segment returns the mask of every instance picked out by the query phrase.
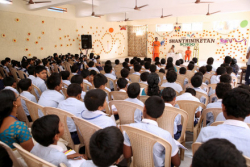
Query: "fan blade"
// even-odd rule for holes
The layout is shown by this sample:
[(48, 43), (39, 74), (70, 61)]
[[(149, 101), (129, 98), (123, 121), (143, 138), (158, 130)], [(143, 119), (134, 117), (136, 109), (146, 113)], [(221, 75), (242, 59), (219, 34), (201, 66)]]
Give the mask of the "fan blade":
[(215, 3), (213, 2), (201, 2), (200, 0), (196, 0), (195, 2), (196, 4), (203, 3)]
[(96, 17), (100, 17), (105, 15), (93, 15)]
[(139, 8), (143, 8), (149, 5), (147, 4), (142, 6), (136, 7), (138, 8), (141, 9)]
[(170, 15), (162, 16), (163, 18), (172, 16), (172, 14)]
[(50, 3), (52, 1), (37, 1), (39, 2), (34, 2), (34, 4), (41, 3)]
[(217, 12), (210, 13), (210, 15), (215, 14), (220, 12), (222, 11), (215, 11)]

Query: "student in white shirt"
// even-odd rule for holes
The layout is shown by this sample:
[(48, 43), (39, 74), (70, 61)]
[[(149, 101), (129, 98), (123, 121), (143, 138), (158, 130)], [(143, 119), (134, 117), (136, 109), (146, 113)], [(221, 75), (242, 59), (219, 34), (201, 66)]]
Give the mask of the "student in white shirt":
[[(146, 131), (164, 139), (168, 141), (172, 147), (171, 154), (171, 162), (173, 165), (178, 167), (180, 164), (180, 159), (178, 153), (179, 150), (174, 140), (169, 132), (160, 128), (156, 122), (157, 118), (161, 117), (164, 111), (165, 105), (163, 100), (159, 97), (155, 96), (151, 96), (146, 100), (145, 105), (143, 112), (143, 118), (144, 118), (141, 123), (134, 123), (130, 124), (130, 126)], [(165, 163), (165, 148), (161, 145), (158, 143), (156, 143), (153, 148), (153, 152), (154, 166), (158, 167), (167, 165)], [(126, 159), (130, 158), (132, 155), (132, 149), (130, 140), (128, 135), (124, 131), (124, 141), (123, 154)]]
[(150, 72), (143, 72), (140, 76), (140, 83), (143, 83), (148, 85), (147, 81), (149, 73)]
[(121, 70), (121, 74), (122, 78), (124, 78), (129, 82), (130, 81), (129, 78), (129, 70), (125, 68)]
[[(181, 62), (180, 60), (176, 60), (175, 65), (175, 66), (180, 68)], [(178, 72), (178, 71), (177, 70), (177, 72)]]
[[(71, 84), (70, 77), (70, 72), (68, 71), (61, 71), (60, 73), (62, 77), (62, 82), (67, 85), (70, 85)], [(66, 87), (66, 86), (65, 85), (65, 87)]]
[[(192, 61), (190, 61), (187, 67), (187, 68), (188, 71), (192, 71), (194, 68), (195, 67), (193, 63), (195, 62), (192, 63)], [(196, 72), (196, 71), (195, 70), (195, 72)]]
[[(90, 85), (91, 86), (93, 86), (92, 82), (93, 84), (93, 79), (94, 77), (90, 75), (90, 71), (85, 69), (84, 68), (81, 72), (81, 76), (83, 77), (83, 83), (86, 83)], [(89, 86), (87, 86), (87, 90), (85, 91), (89, 90)]]
[[(143, 107), (144, 107), (144, 106), (143, 102), (138, 99), (138, 98), (140, 94), (140, 85), (137, 83), (132, 83), (128, 86), (127, 95), (128, 93), (128, 98), (124, 100), (127, 101), (132, 102), (137, 104)], [(136, 109), (134, 115), (134, 121), (137, 122), (141, 122), (142, 118), (142, 111), (141, 111), (138, 109)]]
[[(111, 91), (110, 89), (106, 87), (108, 81), (106, 77), (107, 76), (105, 76), (102, 74), (97, 74), (94, 78), (93, 82), (96, 89), (97, 88), (103, 90), (103, 91), (106, 90), (109, 92), (111, 92)], [(106, 102), (109, 103), (109, 101), (108, 94), (105, 95), (107, 95), (106, 98)]]
[[(93, 160), (87, 160), (82, 163), (80, 167), (88, 167), (109, 166), (116, 167), (112, 165), (120, 161), (117, 161), (123, 153), (123, 146), (124, 138), (120, 130), (116, 127), (112, 126), (113, 127), (109, 127), (99, 130), (94, 133), (90, 139), (89, 147), (91, 158)], [(105, 149), (103, 152), (103, 148), (108, 148), (110, 149)], [(98, 139), (102, 138), (102, 140)]]
[(115, 120), (110, 117), (106, 116), (106, 115), (103, 111), (105, 108), (107, 104), (106, 99), (106, 94), (103, 90), (99, 89), (92, 89), (87, 92), (84, 101), (85, 105), (87, 109), (86, 111), (82, 112), (81, 117), (82, 115), (82, 118), (89, 122), (94, 124), (100, 127), (101, 128), (103, 128), (111, 126), (116, 126)]
[(209, 57), (207, 60), (207, 65), (211, 65), (212, 67), (212, 71), (216, 71), (216, 70), (213, 66), (214, 58), (213, 57)]
[[(199, 102), (201, 101), (196, 97), (195, 98), (196, 94), (196, 91), (192, 88), (187, 88), (185, 92), (184, 94), (183, 92), (183, 94), (176, 97), (176, 101), (183, 100), (187, 100)], [(198, 107), (195, 112), (195, 124), (197, 123), (197, 119), (200, 117), (202, 108), (200, 107)]]
[(145, 72), (147, 72), (151, 73), (150, 69), (151, 63), (147, 61), (146, 63), (145, 61)]
[(27, 70), (29, 66), (29, 63), (27, 62), (22, 62), (22, 67), (21, 71), (25, 72), (28, 76), (29, 74)]
[(161, 68), (161, 63), (159, 62), (157, 62), (155, 63), (157, 71), (159, 71)]
[(64, 132), (64, 127), (62, 123), (57, 115), (46, 115), (34, 121), (34, 122), (31, 129), (32, 137), (34, 138), (37, 143), (32, 149), (30, 152), (40, 158), (53, 164), (56, 166), (60, 166), (60, 163), (64, 163), (67, 167), (71, 167), (70, 162), (69, 164), (68, 159), (75, 159), (75, 158), (79, 159), (79, 157), (84, 157), (84, 155), (82, 154), (77, 153), (66, 156), (63, 151), (62, 147), (58, 146), (57, 144), (60, 138), (63, 136)]
[(61, 60), (57, 60), (57, 64), (59, 69), (58, 71), (65, 71), (64, 67), (62, 65), (62, 61)]
[(17, 86), (17, 84), (14, 78), (10, 77), (6, 77), (3, 79), (3, 83), (5, 87), (4, 89), (8, 89), (11, 90), (18, 95), (19, 95), (19, 93), (16, 88)]
[(31, 79), (32, 83), (34, 82), (36, 78), (35, 75), (35, 66), (29, 66), (28, 69), (29, 77), (27, 78)]
[(162, 84), (161, 86), (164, 87), (170, 87), (174, 89), (176, 91), (180, 93), (182, 91), (183, 91), (182, 87), (180, 87), (182, 86), (176, 83), (175, 82), (177, 78), (177, 73), (173, 70), (168, 70), (167, 75), (166, 73), (166, 78), (168, 82)]
[[(202, 85), (202, 76), (199, 75), (200, 71), (197, 76), (196, 73), (191, 79), (191, 83), (194, 88), (195, 91), (198, 92), (196, 91), (203, 93), (207, 95), (207, 91), (206, 93), (200, 86)], [(200, 99), (200, 102), (204, 104), (206, 103), (206, 99), (203, 95)]]
[(120, 92), (127, 92), (128, 82), (125, 78), (120, 78), (117, 80), (117, 84)]
[[(77, 117), (81, 118), (81, 113), (87, 110), (84, 103), (81, 100), (80, 102), (82, 89), (80, 85), (75, 83), (73, 83), (67, 87), (67, 99), (60, 102), (58, 106), (58, 108), (66, 111), (72, 114)], [(73, 120), (71, 118), (67, 118), (67, 122), (68, 128), (71, 134), (72, 139), (74, 142), (74, 144), (80, 144), (80, 142), (77, 134), (77, 130)]]
[(4, 60), (2, 60), (1, 63), (3, 67), (7, 72), (9, 75), (10, 73), (10, 71), (8, 67), (9, 62), (8, 62)]
[[(105, 74), (104, 75), (108, 78), (114, 80), (116, 80), (116, 76), (112, 74), (112, 70), (113, 72), (112, 67), (112, 66), (108, 64), (107, 65), (106, 64), (104, 68)], [(112, 90), (113, 91), (114, 90), (114, 86), (112, 81), (109, 81), (111, 91)]]
[(95, 67), (94, 68), (94, 63), (95, 62), (91, 61), (88, 63), (89, 69), (87, 70), (94, 70), (99, 73), (101, 72)]
[[(35, 67), (35, 73), (36, 77), (34, 81), (34, 82), (31, 83), (38, 87), (41, 91), (42, 92), (44, 92), (47, 88), (47, 87), (44, 80), (47, 78), (47, 74), (46, 69), (44, 66), (39, 66)], [(40, 98), (39, 94), (36, 90), (35, 88), (35, 91), (38, 98)]]
[(216, 71), (216, 74), (211, 77), (210, 82), (212, 84), (219, 83), (220, 81), (220, 77), (222, 74), (226, 74), (226, 68), (224, 67), (218, 67)]
[[(27, 78), (28, 79), (22, 79), (18, 82), (18, 86), (22, 91), (20, 95), (31, 101), (35, 103), (37, 103), (37, 101), (35, 97), (35, 96), (30, 93), (32, 89), (32, 82), (31, 80)], [(28, 118), (29, 122), (32, 122), (32, 118), (31, 120), (30, 114), (27, 108), (25, 101), (22, 98), (21, 100), (22, 106), (24, 111)]]
[(246, 58), (248, 60), (247, 63), (247, 68), (245, 78), (245, 85), (249, 85), (250, 83), (250, 46), (249, 46), (247, 51)]
[[(218, 83), (216, 87), (216, 95), (218, 98), (218, 100), (216, 102), (210, 103), (206, 106), (207, 109), (212, 108), (222, 108), (222, 100), (227, 92), (231, 90), (232, 88), (230, 84), (228, 83)], [(214, 121), (214, 117), (212, 113), (207, 113), (207, 117), (206, 115), (207, 121), (207, 126), (213, 123)], [(222, 115), (224, 114), (222, 113), (221, 113)]]
[(46, 73), (49, 75), (51, 75), (52, 72), (50, 68), (49, 70), (50, 62), (46, 60), (43, 60), (43, 63), (46, 70)]
[[(165, 88), (164, 88), (161, 95), (163, 100), (164, 100), (165, 104), (165, 106), (172, 107), (174, 107), (176, 104), (176, 93), (174, 89), (169, 87)], [(181, 115), (179, 114), (175, 117), (174, 126), (174, 139), (177, 140), (180, 138), (182, 129), (181, 120)]]
[(141, 75), (140, 70), (141, 72), (141, 64), (140, 66), (137, 62), (135, 65), (134, 63), (134, 71), (136, 71), (132, 74), (139, 75), (140, 76)]
[(234, 144), (229, 141), (225, 139), (219, 139), (215, 138), (217, 139), (212, 139), (202, 144), (193, 156), (191, 167), (236, 167), (234, 166), (241, 167), (246, 167), (246, 161), (241, 151), (238, 150)]
[[(64, 100), (64, 96), (62, 95), (60, 91), (62, 90), (62, 82), (61, 75), (57, 73), (53, 73), (47, 80), (47, 84), (48, 88), (47, 90), (43, 92), (38, 102), (39, 105), (46, 107), (54, 107), (56, 108), (60, 102)], [(39, 109), (38, 114), (40, 118), (41, 116), (42, 118), (43, 114)]]
[(83, 82), (83, 77), (80, 75), (74, 75), (71, 79), (71, 83), (75, 83), (80, 85), (82, 89), (81, 97), (83, 101), (84, 100), (86, 93), (84, 89)]
[(161, 66), (165, 68), (166, 66), (166, 62), (165, 58), (162, 58), (161, 61)]
[(79, 68), (77, 64), (74, 64), (71, 68), (71, 72), (73, 75), (77, 75), (78, 74)]
[[(181, 67), (179, 70), (179, 75), (184, 75), (185, 77), (186, 72), (186, 68), (185, 67)], [(184, 87), (187, 83), (188, 85), (188, 79), (186, 77), (184, 80)]]
[[(209, 65), (204, 66), (206, 67), (206, 73), (203, 75), (210, 74), (211, 74), (212, 68), (212, 67), (213, 66)], [(208, 83), (207, 82), (207, 84), (208, 84)]]
[(223, 138), (228, 140), (235, 145), (238, 150), (242, 152), (244, 156), (249, 157), (250, 157), (250, 150), (249, 146), (250, 140), (250, 129), (248, 125), (244, 122), (243, 122), (246, 117), (250, 115), (250, 110), (249, 106), (250, 102), (250, 92), (244, 89), (240, 88), (236, 88), (227, 92), (224, 97), (222, 101), (222, 105), (223, 115), (225, 116), (226, 120), (223, 124), (215, 126), (209, 126), (201, 129), (201, 131), (196, 141), (197, 142), (199, 142), (203, 143), (211, 139), (216, 138)]

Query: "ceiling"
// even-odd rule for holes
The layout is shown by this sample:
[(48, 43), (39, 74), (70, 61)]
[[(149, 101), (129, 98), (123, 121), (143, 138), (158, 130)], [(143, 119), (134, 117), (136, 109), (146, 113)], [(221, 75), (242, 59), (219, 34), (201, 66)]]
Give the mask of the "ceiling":
[[(162, 7), (164, 11), (164, 15), (172, 14), (172, 17), (184, 16), (195, 15), (206, 15), (208, 8), (208, 4), (205, 3), (195, 4), (195, 0), (137, 0), (137, 6), (141, 6), (147, 4), (149, 5), (140, 11), (136, 11), (133, 9), (135, 6), (135, 0), (94, 0), (94, 8), (95, 14), (99, 14), (106, 15), (107, 21), (120, 21), (125, 19), (125, 11), (128, 18), (132, 20), (137, 20), (153, 18), (157, 18), (161, 17)], [(87, 17), (91, 15), (92, 9), (92, 0), (51, 0), (52, 3), (27, 5), (30, 10), (37, 10), (55, 6), (59, 6), (69, 4), (75, 6), (76, 13), (76, 17)], [(242, 12), (246, 11), (250, 11), (250, 0), (200, 0), (205, 1), (215, 2), (210, 4), (210, 12), (214, 12), (219, 10), (223, 13)], [(33, 0), (36, 1), (43, 1), (41, 0)]]

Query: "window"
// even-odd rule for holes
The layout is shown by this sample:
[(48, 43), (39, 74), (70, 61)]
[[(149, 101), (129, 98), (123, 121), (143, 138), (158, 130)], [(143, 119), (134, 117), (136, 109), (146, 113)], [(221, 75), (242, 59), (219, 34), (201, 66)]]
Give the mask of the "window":
[(182, 26), (182, 31), (202, 31), (203, 29), (203, 23), (201, 22), (197, 22), (193, 23), (183, 23)]
[(50, 11), (51, 11), (63, 13), (67, 13), (67, 8), (55, 7), (51, 7), (47, 9)]
[(156, 27), (156, 32), (162, 32), (173, 31), (174, 27), (173, 24), (157, 24)]
[(0, 3), (7, 4), (12, 4), (12, 0), (0, 0)]
[(217, 21), (213, 22), (213, 29), (217, 31), (224, 30), (229, 30), (229, 31), (237, 29), (240, 24), (240, 21), (238, 20), (232, 20), (228, 21)]

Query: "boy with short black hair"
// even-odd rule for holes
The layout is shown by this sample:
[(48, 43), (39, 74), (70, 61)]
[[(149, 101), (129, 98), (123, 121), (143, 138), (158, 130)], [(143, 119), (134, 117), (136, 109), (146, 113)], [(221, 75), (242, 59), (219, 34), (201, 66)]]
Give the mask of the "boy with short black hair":
[(234, 166), (241, 167), (247, 167), (245, 158), (244, 157), (241, 152), (237, 149), (235, 145), (225, 139), (211, 139), (200, 146), (193, 156), (191, 167), (236, 167)]
[(29, 77), (27, 78), (31, 79), (32, 83), (33, 83), (36, 78), (35, 75), (35, 66), (29, 66), (28, 69)]
[(117, 84), (120, 90), (119, 91), (123, 92), (127, 92), (128, 82), (125, 78), (120, 78), (117, 80)]
[(34, 121), (32, 125), (31, 132), (33, 137), (38, 143), (32, 148), (31, 153), (42, 159), (51, 163), (55, 165), (56, 166), (60, 166), (60, 163), (63, 163), (68, 167), (72, 166), (69, 164), (68, 159), (73, 159), (81, 157), (83, 158), (83, 155), (77, 153), (66, 156), (63, 152), (63, 150), (59, 145), (58, 147), (57, 143), (64, 133), (64, 128), (62, 123), (57, 115), (46, 115)]
[(73, 75), (77, 75), (77, 74), (79, 70), (79, 69), (78, 65), (74, 64), (71, 68), (71, 72)]
[(191, 71), (194, 69), (194, 64), (193, 63), (189, 63), (187, 67), (188, 70)]
[(163, 57), (161, 60), (161, 66), (166, 67), (166, 61)]
[(116, 65), (119, 65), (120, 63), (119, 59), (116, 59), (115, 62)]
[[(194, 88), (194, 90), (205, 94), (207, 95), (207, 92), (203, 90), (200, 86), (202, 85), (202, 77), (198, 75), (194, 75), (191, 79), (191, 83)], [(206, 102), (206, 98), (202, 96), (200, 99), (200, 102), (205, 104)]]
[(152, 64), (150, 66), (150, 72), (152, 73), (156, 72), (156, 65)]
[[(124, 138), (120, 130), (116, 127), (112, 126), (113, 127), (108, 127), (97, 131), (91, 136), (89, 146), (90, 153), (92, 160), (88, 160), (82, 163), (80, 167), (85, 167), (110, 166), (117, 162), (118, 158), (119, 159), (123, 152), (123, 146)], [(110, 148), (108, 149), (102, 149), (104, 148)], [(102, 140), (98, 139), (102, 138)]]
[(149, 73), (150, 72), (143, 72), (140, 76), (140, 83), (143, 83), (148, 85), (147, 80)]
[(200, 71), (203, 75), (206, 74), (207, 70), (206, 66), (203, 66), (199, 68), (199, 73)]
[(223, 83), (227, 83), (231, 84), (232, 82), (232, 77), (228, 74), (222, 74), (220, 77), (220, 82)]
[(180, 60), (176, 60), (175, 66), (176, 65), (178, 67), (180, 67), (181, 63)]
[[(128, 86), (127, 95), (128, 93), (128, 98), (124, 100), (127, 101), (132, 102), (137, 104), (143, 107), (144, 107), (144, 105), (142, 101), (138, 100), (138, 98), (140, 94), (140, 85), (137, 83), (132, 83)], [(141, 111), (137, 109), (136, 108), (134, 115), (134, 121), (137, 122), (141, 122), (142, 116), (142, 111)]]
[(84, 92), (83, 79), (84, 78), (80, 75), (74, 75), (71, 79), (71, 83), (75, 83), (80, 85), (82, 89), (81, 96), (81, 97), (83, 101), (86, 94), (86, 92)]
[(150, 68), (151, 64), (148, 60), (147, 63), (146, 61), (144, 67), (145, 65), (145, 72), (147, 72), (151, 73)]
[(102, 111), (106, 109), (105, 108), (107, 104), (106, 99), (107, 93), (100, 89), (92, 89), (87, 92), (84, 101), (85, 105), (87, 109), (87, 110), (81, 113), (82, 118), (100, 127), (101, 128), (103, 128), (111, 126), (116, 126), (116, 124), (114, 120), (110, 117), (106, 116), (106, 114)]
[(19, 93), (16, 88), (17, 86), (17, 84), (14, 78), (10, 77), (6, 77), (3, 79), (3, 83), (5, 87), (4, 89), (8, 89), (11, 90), (18, 95), (19, 95)]
[[(46, 107), (57, 107), (59, 103), (60, 102), (64, 100), (64, 96), (62, 95), (60, 91), (62, 90), (62, 82), (61, 75), (57, 73), (52, 73), (50, 77), (49, 77), (47, 81), (47, 85), (48, 89), (42, 93), (42, 94), (38, 102), (39, 105)], [(41, 117), (43, 116), (43, 114), (40, 110), (38, 111), (39, 117)]]
[[(66, 111), (72, 114), (77, 117), (81, 118), (81, 112), (84, 112), (86, 109), (85, 104), (80, 100), (81, 98), (82, 89), (80, 85), (75, 83), (73, 83), (69, 85), (67, 89), (67, 99), (60, 102), (58, 106), (58, 108)], [(71, 134), (72, 139), (74, 142), (74, 144), (79, 144), (80, 142), (77, 133), (76, 127), (73, 120), (71, 118), (67, 118), (67, 123), (69, 131)]]
[(83, 69), (81, 72), (81, 76), (83, 77), (83, 82), (88, 84), (92, 86), (93, 78), (94, 77), (90, 76), (90, 71), (88, 70)]
[[(43, 66), (36, 66), (35, 69), (35, 73), (36, 77), (32, 83), (33, 84), (39, 88), (41, 92), (44, 92), (47, 88), (46, 83), (45, 85), (45, 80), (47, 77), (47, 72), (45, 67)], [(35, 91), (38, 98), (40, 98), (39, 94), (36, 90), (35, 88)]]
[[(111, 65), (105, 65), (104, 69), (105, 73), (104, 75), (108, 78), (114, 80), (116, 80), (116, 76), (112, 74), (112, 70), (113, 72), (112, 67)], [(114, 89), (114, 86), (112, 81), (109, 82), (110, 86), (110, 88), (113, 92)]]
[[(179, 166), (180, 164), (180, 159), (178, 154), (178, 150), (179, 150), (174, 140), (169, 132), (162, 129), (158, 127), (157, 120), (157, 118), (161, 117), (164, 111), (165, 106), (164, 102), (160, 97), (156, 96), (151, 96), (146, 100), (145, 105), (143, 112), (143, 118), (144, 118), (141, 123), (133, 123), (129, 125), (131, 126), (146, 131), (164, 139), (168, 141), (172, 147), (171, 158), (171, 163), (175, 166)], [(158, 143), (156, 143), (153, 148), (154, 160), (154, 166), (167, 166), (167, 164), (165, 164), (165, 150), (163, 146)], [(132, 152), (131, 143), (127, 134), (124, 131), (124, 142), (123, 153), (125, 158), (129, 158), (132, 156)]]
[(179, 73), (183, 75), (187, 74), (186, 73), (186, 68), (185, 67), (181, 67), (179, 70)]
[(212, 66), (210, 65), (206, 65), (206, 68), (207, 72), (206, 73), (210, 74), (210, 73), (212, 70)]
[(141, 72), (141, 65), (137, 64), (134, 65), (134, 71), (136, 72), (132, 73), (136, 75), (141, 75), (140, 70)]
[(1, 63), (4, 69), (7, 71), (8, 75), (11, 75), (11, 73), (8, 67), (9, 64), (10, 63), (5, 60), (2, 60)]
[(94, 62), (93, 61), (89, 61), (88, 66), (89, 66), (88, 70), (94, 70), (99, 73), (100, 71), (95, 67), (94, 66)]
[(121, 74), (122, 78), (125, 78), (129, 83), (129, 70), (125, 68), (121, 70)]
[(181, 85), (180, 85), (176, 83), (175, 82), (177, 78), (177, 73), (173, 70), (168, 70), (166, 76), (166, 78), (168, 82), (163, 83), (161, 86), (164, 87), (171, 87), (176, 91), (180, 93), (183, 89), (182, 89)]
[(212, 84), (219, 83), (220, 81), (220, 77), (221, 75), (226, 73), (226, 68), (224, 67), (218, 67), (216, 71), (216, 75), (213, 75), (210, 80), (211, 85)]
[(250, 110), (249, 106), (250, 102), (250, 92), (244, 89), (240, 88), (236, 88), (229, 91), (225, 94), (223, 99), (222, 102), (222, 108), (223, 114), (226, 119), (223, 124), (222, 124), (215, 126), (209, 126), (201, 129), (201, 131), (196, 141), (197, 142), (201, 142), (203, 143), (211, 139), (216, 138), (223, 138), (228, 140), (234, 144), (237, 148), (238, 150), (242, 152), (244, 156), (249, 157), (250, 157), (250, 150), (248, 146), (250, 142), (250, 131), (249, 127), (247, 123), (243, 122), (246, 117), (250, 115)]
[(69, 77), (70, 79), (70, 72), (68, 71), (61, 71), (60, 73), (62, 77), (62, 82), (65, 84), (70, 85), (71, 83)]
[[(23, 91), (19, 94), (22, 96), (31, 101), (35, 103), (37, 103), (36, 97), (30, 93), (32, 89), (32, 83), (31, 79), (27, 79), (29, 78), (25, 79), (21, 79), (18, 83), (18, 87)], [(32, 123), (32, 120), (30, 116), (29, 110), (28, 110), (25, 102), (22, 98), (21, 100), (22, 106), (25, 113), (30, 123), (31, 121)]]

